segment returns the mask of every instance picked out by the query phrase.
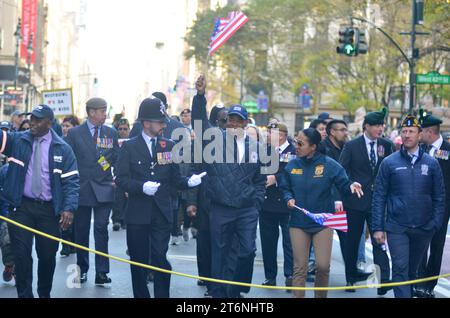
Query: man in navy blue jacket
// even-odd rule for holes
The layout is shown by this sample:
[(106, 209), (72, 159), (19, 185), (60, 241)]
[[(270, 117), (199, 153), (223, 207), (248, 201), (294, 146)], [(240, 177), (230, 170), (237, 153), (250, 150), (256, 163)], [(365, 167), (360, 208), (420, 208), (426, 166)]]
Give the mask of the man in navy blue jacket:
[[(237, 264), (233, 279), (235, 281), (250, 283), (252, 275), (256, 246), (255, 242), (259, 211), (264, 201), (266, 178), (261, 172), (261, 163), (257, 152), (258, 146), (243, 133), (248, 123), (248, 115), (246, 109), (240, 105), (232, 105), (228, 114), (226, 130), (222, 132), (218, 130), (217, 138), (221, 138), (223, 149), (214, 149), (218, 160), (209, 163), (205, 160), (201, 166), (208, 174), (205, 181), (206, 194), (211, 200), (211, 205), (209, 218), (210, 222), (212, 250), (212, 277), (218, 279), (224, 279), (226, 274), (232, 240), (236, 234), (239, 239), (239, 248)], [(202, 75), (196, 82), (197, 94), (193, 99), (192, 110), (192, 119), (196, 126), (196, 120), (207, 121), (206, 112), (206, 100), (205, 96), (206, 80)], [(233, 285), (227, 290), (226, 285), (214, 283), (211, 287), (211, 293), (214, 298), (232, 297), (240, 297), (241, 287)]]
[[(400, 282), (415, 279), (419, 264), (435, 232), (442, 226), (445, 196), (443, 178), (438, 161), (423, 151), (419, 146), (422, 131), (419, 121), (413, 116), (407, 116), (402, 124), (401, 134), (403, 145), (400, 151), (389, 156), (382, 162), (376, 180), (373, 198), (373, 236), (378, 244), (385, 244), (385, 233), (386, 231), (392, 262), (392, 282)], [(394, 286), (394, 293), (396, 298), (412, 298), (412, 285)]]
[[(71, 225), (74, 213), (78, 208), (79, 184), (79, 176), (76, 159), (72, 150), (51, 128), (54, 115), (50, 107), (46, 105), (40, 105), (35, 107), (31, 113), (31, 127), (29, 131), (17, 133), (4, 133), (0, 141), (0, 152), (8, 156), (9, 166), (3, 190), (3, 197), (10, 206), (10, 219), (54, 236), (59, 237), (61, 229), (65, 230)], [(32, 259), (33, 233), (10, 224), (9, 231), (15, 261), (16, 281), (16, 286), (19, 298), (32, 298), (32, 274), (33, 266)], [(58, 249), (58, 243), (38, 235), (35, 237), (38, 260), (38, 293), (40, 298), (49, 298), (52, 286), (55, 263), (55, 256)]]

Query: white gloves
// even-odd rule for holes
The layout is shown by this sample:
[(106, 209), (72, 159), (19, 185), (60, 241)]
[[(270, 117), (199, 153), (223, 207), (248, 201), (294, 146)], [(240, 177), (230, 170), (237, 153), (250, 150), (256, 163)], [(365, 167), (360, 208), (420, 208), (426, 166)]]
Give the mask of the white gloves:
[(143, 186), (143, 191), (146, 195), (153, 196), (157, 191), (160, 185), (160, 183), (155, 182), (151, 181), (147, 181)]
[(198, 175), (195, 174), (190, 177), (188, 181), (188, 186), (190, 187), (194, 187), (200, 185), (202, 181), (201, 179), (207, 174), (207, 172), (203, 172)]

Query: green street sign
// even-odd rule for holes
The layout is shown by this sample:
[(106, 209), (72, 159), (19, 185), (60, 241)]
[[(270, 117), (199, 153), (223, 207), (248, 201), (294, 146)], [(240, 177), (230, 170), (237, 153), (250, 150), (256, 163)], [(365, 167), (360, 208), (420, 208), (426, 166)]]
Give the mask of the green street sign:
[(446, 85), (450, 84), (450, 75), (446, 75), (440, 74), (437, 72), (430, 72), (427, 74), (416, 74), (416, 84), (431, 84)]
[(258, 110), (257, 102), (252, 100), (253, 101), (246, 101), (241, 104), (246, 108), (246, 109), (248, 113), (259, 113), (259, 108)]

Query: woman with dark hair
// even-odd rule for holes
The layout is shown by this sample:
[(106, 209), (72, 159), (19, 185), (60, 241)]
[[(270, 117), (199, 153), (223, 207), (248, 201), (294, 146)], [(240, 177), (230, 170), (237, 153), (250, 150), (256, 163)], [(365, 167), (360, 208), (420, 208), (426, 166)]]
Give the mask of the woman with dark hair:
[(76, 116), (72, 115), (71, 115), (69, 116), (68, 116), (63, 119), (62, 128), (63, 137), (65, 138), (67, 136), (69, 129), (80, 125), (80, 121), (79, 120)]
[[(313, 244), (316, 258), (316, 274), (315, 287), (328, 287), (333, 234), (333, 230), (317, 223), (294, 207), (297, 205), (313, 213), (334, 213), (335, 209), (331, 191), (334, 185), (342, 194), (350, 195), (355, 192), (359, 197), (363, 195), (360, 183), (351, 183), (346, 174), (344, 168), (334, 160), (316, 151), (321, 140), (321, 134), (314, 128), (308, 128), (299, 132), (297, 138), (297, 158), (290, 161), (282, 173), (280, 187), (288, 207), (292, 209), (290, 221), (290, 231), (294, 260), (293, 286), (304, 288), (307, 274), (310, 245)], [(315, 297), (327, 298), (327, 291), (315, 291)], [(305, 291), (294, 291), (294, 296), (302, 298), (305, 296)]]
[(30, 129), (30, 119), (24, 119), (20, 125), (18, 131), (23, 132), (21, 131), (26, 131)]

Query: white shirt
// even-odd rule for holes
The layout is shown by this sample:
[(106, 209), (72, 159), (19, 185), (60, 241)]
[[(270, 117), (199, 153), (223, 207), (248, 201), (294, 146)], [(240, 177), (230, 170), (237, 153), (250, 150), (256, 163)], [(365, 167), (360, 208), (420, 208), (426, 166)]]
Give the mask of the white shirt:
[(142, 131), (142, 135), (145, 141), (151, 155), (153, 157), (152, 149), (152, 145), (151, 143), (152, 139), (155, 139), (155, 146), (156, 148), (156, 143), (157, 137), (151, 137), (146, 134), (143, 132)]
[(370, 157), (371, 147), (370, 143), (373, 142), (375, 143), (373, 147), (374, 148), (375, 156), (375, 162), (379, 161), (378, 160), (377, 147), (377, 139), (373, 140), (371, 140), (367, 137), (365, 133), (363, 134), (365, 141), (367, 150), (369, 158), (369, 162), (370, 161)]
[(429, 149), (429, 154), (432, 156), (434, 156), (434, 152), (435, 154), (436, 150), (439, 150), (442, 145), (443, 141), (443, 138), (441, 134), (438, 139), (432, 144), (430, 145), (431, 147), (430, 151)]
[(283, 144), (278, 147), (277, 148), (277, 149), (280, 155), (281, 154), (282, 154), (285, 149), (290, 145), (288, 141), (286, 140)]
[(238, 158), (240, 164), (243, 160), (245, 153), (245, 142), (246, 134), (244, 134), (244, 136), (240, 138), (236, 138), (236, 140), (238, 151)]

